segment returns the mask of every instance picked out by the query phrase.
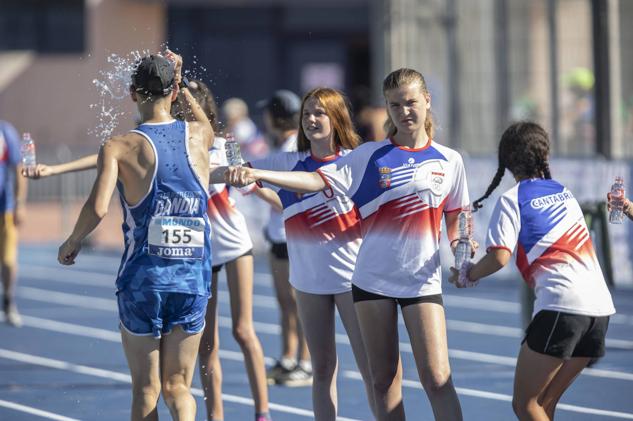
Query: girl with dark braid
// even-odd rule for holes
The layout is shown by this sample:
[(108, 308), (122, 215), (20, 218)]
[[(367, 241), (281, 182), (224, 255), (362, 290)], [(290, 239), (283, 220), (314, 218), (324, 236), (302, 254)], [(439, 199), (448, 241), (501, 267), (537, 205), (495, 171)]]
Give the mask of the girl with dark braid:
[(512, 124), (504, 133), (499, 144), (499, 167), (485, 195), (472, 204), (478, 209), (499, 184), (507, 168), (518, 183), (500, 197), (493, 212), (487, 235), (487, 254), (478, 263), (470, 265), (460, 272), (453, 268), (450, 280), (459, 287), (472, 286), (480, 279), (497, 271), (506, 265), (515, 249), (517, 266), (526, 282), (535, 289), (536, 298), (532, 320), (526, 331), (517, 362), (514, 385), (513, 408), (519, 420), (551, 420), (560, 397), (590, 361), (603, 356), (605, 352), (605, 337), (610, 316), (615, 312), (580, 206), (569, 190), (551, 178), (548, 161), (549, 153), (548, 134), (538, 125), (529, 121)]

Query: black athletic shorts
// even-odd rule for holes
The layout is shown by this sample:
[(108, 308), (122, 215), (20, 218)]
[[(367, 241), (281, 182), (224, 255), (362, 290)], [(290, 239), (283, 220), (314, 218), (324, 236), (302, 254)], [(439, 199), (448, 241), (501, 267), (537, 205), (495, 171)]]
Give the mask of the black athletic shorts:
[(596, 317), (566, 313), (548, 310), (542, 310), (537, 313), (526, 330), (526, 335), (522, 342), (527, 342), (528, 347), (535, 352), (563, 359), (568, 359), (576, 357), (601, 358), (605, 353), (605, 341), (609, 320), (609, 316)]
[(433, 303), (443, 305), (442, 294), (437, 294), (425, 296), (408, 298), (401, 298), (385, 296), (366, 291), (352, 284), (352, 294), (354, 303), (363, 301), (387, 299), (395, 300), (398, 305), (402, 308), (412, 304), (425, 303)]
[[(216, 273), (220, 272), (224, 265), (225, 264), (218, 264), (220, 265), (216, 265), (212, 266), (212, 273)], [(251, 249), (249, 250), (237, 258), (244, 256), (251, 255), (252, 257), (253, 253), (253, 250)]]
[(271, 243), (271, 253), (278, 259), (283, 259), (288, 260), (288, 253), (287, 244), (285, 243)]

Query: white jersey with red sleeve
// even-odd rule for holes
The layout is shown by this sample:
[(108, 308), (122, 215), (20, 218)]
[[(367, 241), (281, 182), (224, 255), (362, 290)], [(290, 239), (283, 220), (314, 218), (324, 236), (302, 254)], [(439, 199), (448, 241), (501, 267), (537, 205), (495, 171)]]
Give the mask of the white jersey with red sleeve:
[(487, 235), (487, 248), (504, 248), (512, 252), (516, 249), (516, 263), (525, 281), (535, 289), (536, 300), (533, 315), (544, 309), (591, 316), (607, 316), (615, 312), (612, 300), (604, 279), (581, 208), (571, 192), (557, 181), (546, 179), (529, 179), (520, 182), (501, 196), (493, 212)]
[[(268, 222), (265, 228), (265, 235), (270, 242), (279, 244), (286, 243), (286, 234), (282, 214), (272, 207), (270, 209)], [(297, 149), (297, 137), (295, 133), (285, 139), (277, 151), (278, 152), (295, 152)]]
[[(299, 194), (267, 185), (277, 191), (283, 206), (283, 216), (288, 248), (290, 274), (289, 279), (292, 286), (300, 291), (315, 294), (335, 294), (351, 291), (351, 280), (361, 239), (358, 215), (353, 203), (344, 195), (335, 195), (330, 191), (306, 194)], [(324, 165), (342, 158), (348, 151), (344, 150), (326, 161), (312, 156), (309, 152), (280, 152), (250, 163), (253, 168), (281, 171), (302, 171), (313, 172)]]
[(455, 151), (430, 140), (425, 147), (416, 149), (401, 147), (387, 139), (383, 141), (365, 143), (348, 155), (329, 165), (321, 167), (319, 171), (336, 195), (345, 195), (351, 198), (360, 213), (363, 241), (360, 249), (352, 282), (361, 289), (384, 296), (408, 298), (432, 295), (441, 293), (441, 271), (439, 253), (439, 243), (442, 217), (444, 213), (461, 210), (469, 201), (462, 157)]
[[(211, 237), (212, 265), (217, 266), (233, 260), (241, 256), (253, 248), (253, 244), (249, 234), (245, 218), (243, 214), (236, 209), (233, 199), (229, 195), (229, 189), (225, 183), (209, 185), (208, 214), (211, 225)], [(225, 139), (216, 137), (213, 145), (209, 152), (210, 165), (228, 166), (225, 150)]]

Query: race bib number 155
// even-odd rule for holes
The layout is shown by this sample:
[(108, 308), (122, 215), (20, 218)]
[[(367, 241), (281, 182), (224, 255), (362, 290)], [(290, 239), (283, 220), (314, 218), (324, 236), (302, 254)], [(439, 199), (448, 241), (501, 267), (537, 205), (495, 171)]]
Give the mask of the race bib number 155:
[(161, 216), (157, 217), (153, 217), (150, 223), (148, 235), (149, 254), (165, 258), (174, 259), (202, 259), (204, 254), (204, 239), (205, 223), (203, 218), (199, 217), (186, 217)]

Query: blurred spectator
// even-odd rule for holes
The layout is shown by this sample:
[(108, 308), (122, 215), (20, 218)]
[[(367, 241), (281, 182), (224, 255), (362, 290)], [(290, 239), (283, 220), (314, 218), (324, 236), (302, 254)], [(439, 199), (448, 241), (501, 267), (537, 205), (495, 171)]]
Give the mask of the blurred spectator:
[(594, 76), (592, 71), (586, 68), (579, 67), (572, 70), (563, 76), (563, 81), (564, 85), (567, 89), (563, 98), (563, 111), (561, 125), (561, 135), (566, 146), (564, 151), (568, 153), (572, 151), (586, 155), (594, 154), (595, 148), (594, 105), (593, 89), (594, 85)]
[(16, 130), (10, 123), (0, 120), (0, 209), (1, 213), (0, 218), (0, 273), (2, 278), (3, 292), (3, 309), (6, 323), (19, 328), (22, 323), (15, 301), (15, 290), (17, 266), (17, 227), (23, 219), (26, 196), (26, 178), (20, 176), (21, 165), (19, 136)]
[(222, 107), (222, 112), (225, 118), (226, 126), (226, 132), (231, 132), (240, 145), (243, 158), (247, 161), (265, 156), (268, 152), (268, 146), (265, 139), (249, 116), (249, 112), (247, 104), (241, 98), (230, 98), (225, 101)]
[(370, 89), (364, 86), (359, 86), (353, 89), (351, 96), (351, 102), (353, 113), (353, 117), (356, 130), (360, 137), (362, 142), (383, 140), (386, 135), (383, 125), (387, 118), (386, 108), (382, 107), (372, 106), (370, 99)]

